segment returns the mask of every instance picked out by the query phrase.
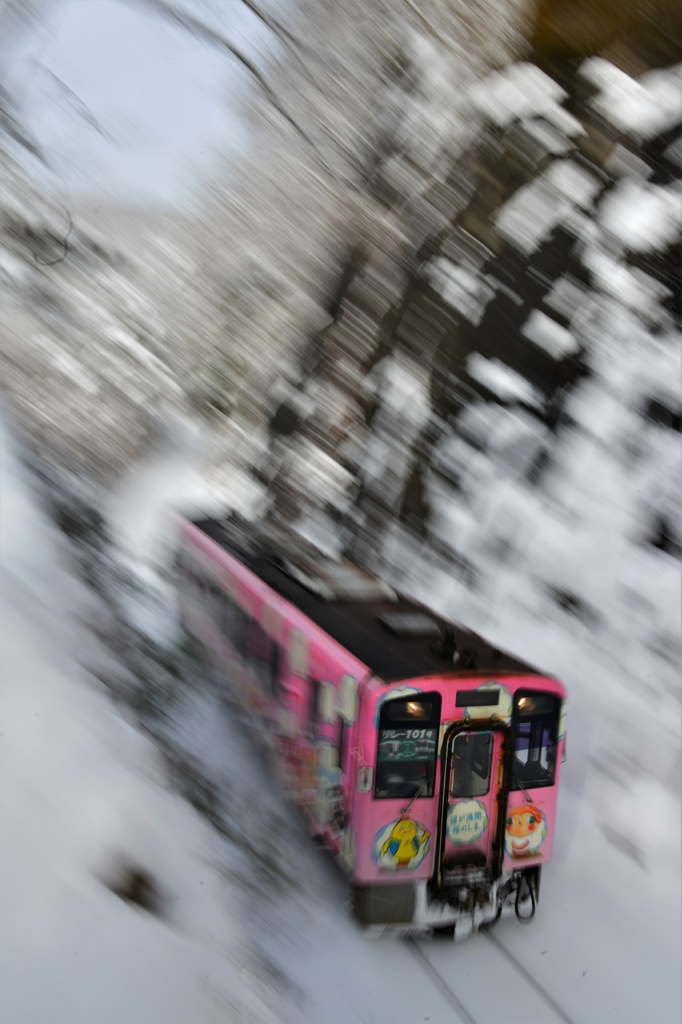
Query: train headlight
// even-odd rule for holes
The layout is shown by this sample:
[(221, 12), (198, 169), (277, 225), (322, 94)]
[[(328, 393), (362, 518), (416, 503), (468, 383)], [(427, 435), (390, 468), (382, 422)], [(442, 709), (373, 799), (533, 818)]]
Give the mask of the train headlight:
[(407, 701), (405, 706), (408, 715), (418, 718), (423, 718), (428, 716), (428, 711), (421, 702), (415, 701)]

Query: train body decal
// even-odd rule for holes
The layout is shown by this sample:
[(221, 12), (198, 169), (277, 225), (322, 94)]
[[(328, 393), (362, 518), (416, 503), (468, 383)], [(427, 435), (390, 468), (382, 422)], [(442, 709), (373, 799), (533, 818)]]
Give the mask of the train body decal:
[(481, 801), (473, 799), (462, 799), (451, 805), (447, 815), (446, 823), (447, 835), (451, 842), (457, 845), (464, 845), (477, 842), (482, 836), (488, 826), (489, 818), (485, 804)]
[(516, 860), (535, 856), (539, 854), (540, 848), (547, 836), (547, 826), (544, 814), (536, 806), (529, 804), (517, 806), (509, 815), (506, 821), (505, 846), (507, 853)]
[(381, 828), (375, 838), (373, 854), (381, 871), (399, 871), (416, 869), (429, 851), (430, 833), (426, 826), (408, 817), (403, 817)]

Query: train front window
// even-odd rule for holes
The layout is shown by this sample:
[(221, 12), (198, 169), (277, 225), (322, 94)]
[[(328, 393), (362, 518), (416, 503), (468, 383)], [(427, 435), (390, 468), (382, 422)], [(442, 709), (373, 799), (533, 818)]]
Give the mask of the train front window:
[(512, 790), (552, 786), (555, 780), (556, 756), (560, 702), (557, 696), (549, 694), (539, 694), (528, 691), (517, 694), (514, 712), (514, 753), (512, 767)]
[(453, 745), (452, 770), (450, 792), (451, 797), (479, 797), (487, 794), (490, 787), (490, 774), (493, 745), (493, 734), (489, 732), (467, 732), (456, 735)]
[(411, 695), (401, 699), (385, 701), (380, 710), (376, 778), (374, 796), (380, 799), (406, 799), (432, 797), (434, 792), (441, 704), (440, 695), (435, 693)]

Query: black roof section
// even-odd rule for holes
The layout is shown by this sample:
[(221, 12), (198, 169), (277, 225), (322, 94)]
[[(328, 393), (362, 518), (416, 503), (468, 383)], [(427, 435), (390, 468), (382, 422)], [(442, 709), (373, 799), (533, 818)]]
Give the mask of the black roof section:
[(520, 660), (496, 649), (481, 637), (457, 624), (446, 621), (424, 606), (406, 597), (347, 561), (329, 558), (310, 543), (286, 528), (271, 522), (251, 523), (235, 517), (219, 521), (212, 519), (193, 520), (194, 525), (234, 556), (271, 588), (291, 603), (369, 668), (376, 675), (388, 681), (452, 672), (476, 671), (495, 676), (505, 672), (536, 674), (537, 670)]

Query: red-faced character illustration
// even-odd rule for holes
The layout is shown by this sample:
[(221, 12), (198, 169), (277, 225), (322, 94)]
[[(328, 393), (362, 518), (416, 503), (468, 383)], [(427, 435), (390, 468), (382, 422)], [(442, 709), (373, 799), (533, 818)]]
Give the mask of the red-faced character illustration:
[(509, 812), (506, 824), (505, 847), (507, 854), (515, 858), (531, 857), (537, 854), (541, 845), (547, 834), (547, 827), (543, 813), (536, 806), (529, 804), (517, 806)]

